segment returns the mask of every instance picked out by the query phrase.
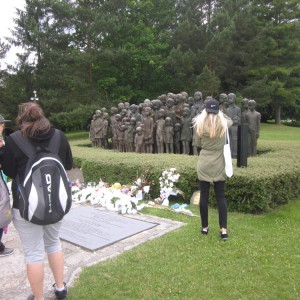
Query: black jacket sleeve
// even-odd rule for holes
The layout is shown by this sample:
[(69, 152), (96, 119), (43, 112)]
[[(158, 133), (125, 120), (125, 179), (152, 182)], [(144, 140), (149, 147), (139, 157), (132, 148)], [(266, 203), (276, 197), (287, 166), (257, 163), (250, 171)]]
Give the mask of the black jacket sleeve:
[(59, 155), (66, 170), (71, 170), (73, 166), (73, 160), (71, 148), (67, 139), (63, 132), (59, 132), (61, 133), (61, 142), (59, 151)]
[[(20, 151), (16, 151), (16, 146), (10, 137), (8, 137), (5, 144), (3, 153), (2, 158), (2, 167), (5, 174), (9, 177), (14, 179), (16, 177), (18, 168), (18, 164), (17, 160), (18, 154), (21, 158), (22, 157), (22, 153)], [(23, 158), (25, 158), (23, 163), (26, 164), (26, 157)]]

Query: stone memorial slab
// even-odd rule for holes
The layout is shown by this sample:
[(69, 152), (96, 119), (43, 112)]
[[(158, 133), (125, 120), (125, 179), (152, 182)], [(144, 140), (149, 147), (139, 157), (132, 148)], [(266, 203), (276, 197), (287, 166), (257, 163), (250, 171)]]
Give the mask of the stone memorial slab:
[(64, 240), (92, 251), (102, 248), (146, 230), (151, 229), (159, 224), (147, 222), (116, 214), (116, 213), (105, 211), (101, 211), (95, 208), (89, 207), (78, 207), (70, 210), (70, 211), (64, 218), (60, 234), (60, 238)]

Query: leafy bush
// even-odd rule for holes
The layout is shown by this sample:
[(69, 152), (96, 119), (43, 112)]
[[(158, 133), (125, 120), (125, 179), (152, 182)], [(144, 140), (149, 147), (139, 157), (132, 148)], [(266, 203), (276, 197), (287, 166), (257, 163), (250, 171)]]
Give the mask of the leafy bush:
[(91, 121), (92, 117), (96, 110), (100, 108), (95, 105), (79, 105), (79, 106), (74, 109), (74, 110), (67, 112), (62, 112), (54, 114), (51, 114), (49, 118), (56, 128), (58, 128), (64, 131), (79, 130), (86, 130), (88, 127)]
[[(248, 158), (248, 168), (236, 168), (236, 160), (234, 160), (234, 176), (226, 181), (226, 195), (229, 210), (250, 213), (259, 213), (267, 211), (288, 202), (289, 200), (300, 196), (300, 145), (299, 141), (266, 141), (259, 141), (259, 156)], [(163, 171), (174, 166), (180, 174), (180, 180), (176, 186), (184, 192), (184, 201), (188, 203), (193, 193), (198, 190), (198, 181), (196, 171), (196, 164), (198, 157), (192, 156), (169, 154), (148, 154), (122, 153), (111, 150), (98, 149), (87, 147), (89, 144), (86, 139), (78, 141), (71, 141), (75, 164), (81, 167), (86, 181), (91, 181), (98, 182), (100, 179), (111, 184), (117, 181), (123, 184), (130, 184), (140, 176), (143, 175), (150, 180), (154, 180), (154, 187), (151, 194), (152, 198), (156, 198), (159, 194), (159, 190), (158, 179)], [(212, 206), (216, 205), (213, 189), (212, 187), (210, 199)]]
[(281, 123), (287, 126), (296, 127), (300, 127), (300, 121), (297, 121), (293, 120), (288, 122), (286, 121), (284, 121)]

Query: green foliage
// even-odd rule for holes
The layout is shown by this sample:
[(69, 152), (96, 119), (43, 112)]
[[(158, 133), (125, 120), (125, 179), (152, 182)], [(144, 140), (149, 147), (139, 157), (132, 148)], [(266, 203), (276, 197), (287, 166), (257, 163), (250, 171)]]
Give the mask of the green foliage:
[(254, 86), (263, 80), (266, 87), (264, 92), (272, 110), (276, 123), (280, 125), (281, 119), (281, 110), (290, 108), (296, 113), (293, 115), (299, 115), (299, 100), (300, 95), (299, 90), (299, 77), (300, 39), (299, 31), (300, 33), (299, 12), (299, 3), (293, 0), (285, 1), (281, 0), (269, 3), (268, 1), (261, 6), (261, 1), (257, 1), (260, 5), (254, 6), (253, 11), (257, 17), (258, 31), (255, 46), (249, 66), (249, 87)]
[(18, 65), (1, 72), (0, 104), (8, 111), (10, 119), (15, 117), (17, 104), (28, 100), (36, 89), (46, 115), (71, 111), (80, 104), (87, 105), (97, 104), (109, 108), (120, 101), (141, 102), (145, 99), (155, 99), (158, 95), (186, 91), (191, 95), (198, 90), (203, 91), (204, 96), (221, 92), (241, 94), (245, 97), (257, 99), (257, 108), (263, 115), (264, 119), (275, 118), (278, 125), (281, 118), (298, 118), (300, 106), (299, 25), (298, 2), (294, 0), (284, 1), (208, 0), (210, 1), (182, 0), (149, 0), (145, 1), (131, 0), (89, 1), (27, 0), (24, 12), (18, 9), (13, 30), (13, 38), (8, 39), (7, 43), (24, 48), (24, 52), (20, 53)]
[(196, 80), (197, 86), (200, 86), (205, 87), (202, 90), (205, 95), (214, 97), (216, 98), (219, 93), (220, 83), (220, 81), (217, 76), (216, 76), (214, 71), (209, 70), (209, 69), (206, 65), (203, 69), (202, 73), (198, 76), (197, 75)]
[(62, 112), (54, 114), (51, 114), (49, 118), (51, 122), (52, 122), (54, 126), (64, 131), (73, 131), (87, 129), (91, 121), (93, 115), (97, 109), (99, 109), (100, 108), (95, 105), (88, 105), (90, 106), (83, 105), (79, 105), (78, 107), (68, 112)]

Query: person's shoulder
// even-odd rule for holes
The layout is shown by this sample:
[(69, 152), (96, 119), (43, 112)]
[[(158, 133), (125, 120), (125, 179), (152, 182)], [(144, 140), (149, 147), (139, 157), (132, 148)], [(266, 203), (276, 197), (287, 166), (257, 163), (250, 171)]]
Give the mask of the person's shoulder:
[(53, 128), (53, 135), (55, 131), (58, 132), (58, 133), (60, 136), (62, 140), (66, 140), (67, 141), (68, 140), (65, 134), (62, 130), (55, 128)]
[(5, 142), (6, 144), (6, 146), (8, 146), (12, 143), (15, 143), (15, 139), (19, 139), (21, 134), (20, 130), (18, 130), (12, 133), (7, 137)]
[(17, 130), (13, 132), (7, 137), (8, 140), (8, 138), (13, 136), (14, 137), (18, 135), (20, 135), (20, 130)]

